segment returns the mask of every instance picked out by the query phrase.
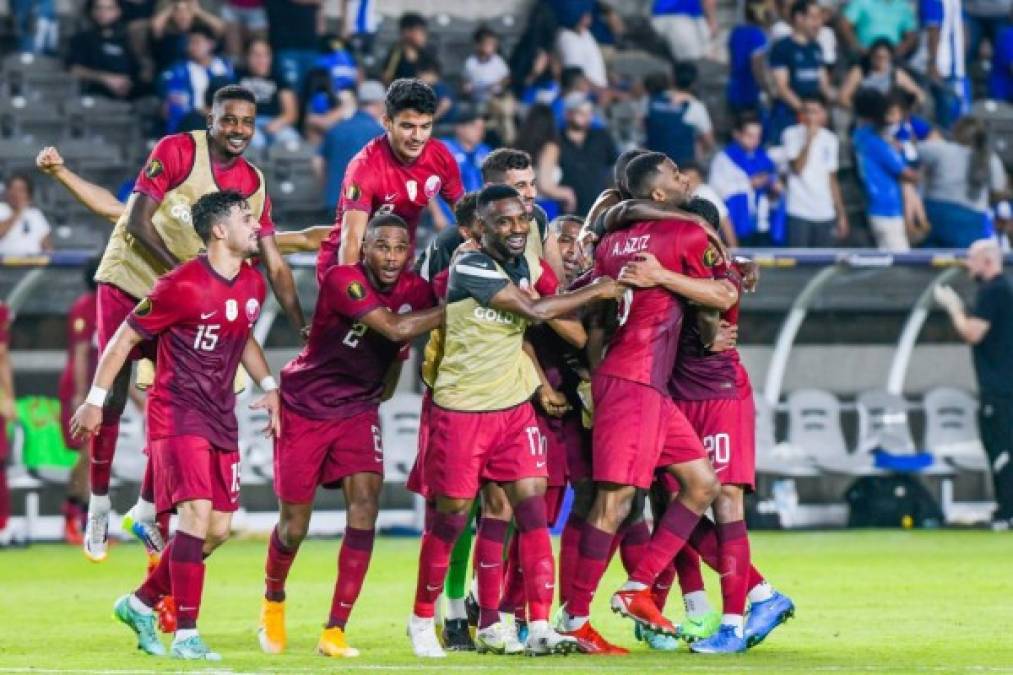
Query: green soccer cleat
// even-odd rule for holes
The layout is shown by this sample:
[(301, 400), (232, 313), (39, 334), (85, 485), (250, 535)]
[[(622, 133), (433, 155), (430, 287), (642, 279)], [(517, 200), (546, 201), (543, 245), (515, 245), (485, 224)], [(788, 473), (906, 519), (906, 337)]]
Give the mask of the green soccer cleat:
[(695, 618), (685, 617), (683, 621), (679, 626), (679, 636), (688, 643), (692, 643), (710, 637), (716, 633), (721, 623), (721, 614), (715, 611), (711, 611), (699, 617)]
[(212, 651), (203, 641), (199, 635), (193, 635), (183, 640), (174, 640), (171, 649), (171, 656), (176, 659), (189, 660), (222, 661), (221, 655)]
[(153, 613), (143, 614), (133, 609), (130, 605), (130, 595), (125, 595), (118, 599), (114, 605), (114, 617), (134, 631), (138, 638), (137, 648), (152, 656), (164, 656), (167, 652), (158, 638), (155, 626), (155, 618)]
[(642, 626), (639, 623), (634, 625), (634, 632), (635, 638), (639, 641), (645, 642), (652, 650), (669, 652), (678, 650), (679, 639), (675, 637), (656, 632)]

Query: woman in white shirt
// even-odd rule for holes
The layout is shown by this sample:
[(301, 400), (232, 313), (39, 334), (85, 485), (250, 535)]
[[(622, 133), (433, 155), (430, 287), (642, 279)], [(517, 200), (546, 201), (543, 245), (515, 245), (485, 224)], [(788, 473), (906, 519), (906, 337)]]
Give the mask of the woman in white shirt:
[(0, 256), (26, 256), (37, 255), (52, 250), (50, 225), (40, 210), (32, 205), (33, 184), (27, 176), (15, 174), (7, 180), (3, 197), (4, 201), (0, 203)]

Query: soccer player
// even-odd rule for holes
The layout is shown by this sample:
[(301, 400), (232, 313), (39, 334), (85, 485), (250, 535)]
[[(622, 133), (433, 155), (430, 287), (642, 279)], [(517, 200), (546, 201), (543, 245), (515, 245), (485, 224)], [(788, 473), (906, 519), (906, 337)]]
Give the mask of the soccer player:
[(321, 283), (327, 269), (336, 264), (354, 265), (359, 262), (363, 237), (371, 215), (395, 213), (408, 223), (411, 246), (415, 245), (415, 232), (420, 219), (430, 200), (438, 194), (451, 206), (464, 194), (458, 165), (442, 141), (431, 138), (437, 99), (431, 87), (418, 79), (397, 79), (389, 86), (385, 101), (386, 111), (382, 121), (386, 133), (373, 139), (351, 160), (345, 174), (334, 227), (321, 246), (317, 262), (317, 280)]
[(407, 224), (395, 214), (375, 216), (367, 225), (362, 262), (354, 266), (333, 266), (325, 275), (306, 348), (281, 371), (282, 431), (276, 443), (274, 481), (280, 504), (280, 519), (270, 539), (266, 564), (266, 587), (259, 634), (261, 648), (268, 653), (282, 653), (286, 644), (284, 617), (285, 580), (308, 527), (317, 486), (343, 488), (347, 506), (347, 523), (338, 560), (339, 569), (328, 620), (316, 650), (324, 656), (355, 657), (359, 652), (347, 644), (344, 629), (365, 577), (372, 552), (383, 472), (383, 460), (378, 413), (380, 402), (394, 391), (400, 371), (399, 351), (405, 342), (439, 326), (443, 317), (428, 283), (404, 268), (412, 254)]
[[(190, 220), (190, 207), (203, 195), (223, 189), (236, 190), (249, 200), (251, 209), (260, 223), (260, 254), (275, 295), (295, 327), (301, 331), (305, 323), (292, 276), (276, 245), (269, 199), (262, 174), (242, 157), (255, 130), (256, 98), (247, 88), (231, 85), (215, 91), (208, 130), (170, 135), (159, 141), (139, 175), (124, 212), (116, 224), (97, 272), (97, 333), (100, 350), (104, 348), (137, 301), (148, 293), (159, 276), (197, 255), (202, 246)], [(129, 380), (130, 369), (126, 364), (110, 389), (101, 426), (91, 438), (91, 492), (84, 544), (85, 555), (94, 562), (106, 558), (108, 515), (111, 505), (108, 495), (110, 471)], [(160, 551), (165, 536), (154, 525), (153, 480), (148, 469), (142, 486), (140, 499), (125, 517), (125, 523), (153, 551)], [(145, 341), (134, 355), (153, 356), (154, 346)]]
[(263, 353), (251, 333), (266, 294), (263, 278), (246, 260), (261, 253), (259, 219), (242, 193), (229, 190), (200, 196), (191, 209), (193, 228), (208, 250), (164, 275), (122, 324), (102, 354), (90, 392), (70, 423), (75, 434), (94, 435), (101, 427), (103, 402), (134, 347), (160, 334), (155, 381), (148, 396), (147, 413), (149, 448), (156, 478), (155, 495), (158, 512), (176, 511), (179, 517), (176, 533), (154, 570), (134, 593), (121, 597), (114, 606), (115, 615), (138, 635), (138, 648), (153, 656), (166, 654), (155, 633), (152, 609), (161, 596), (171, 593), (177, 603), (177, 628), (170, 652), (174, 658), (216, 661), (222, 658), (202, 641), (196, 628), (205, 573), (204, 559), (226, 540), (239, 499), (239, 457), (233, 380), (240, 362), (266, 394), (251, 407), (266, 410), (271, 418), (265, 433), (278, 435), (281, 400)]
[[(680, 335), (678, 358), (668, 384), (669, 393), (702, 440), (721, 485), (720, 493), (712, 505), (717, 527), (704, 517), (691, 537), (690, 543), (720, 575), (724, 611), (718, 630), (712, 635), (691, 644), (691, 651), (703, 653), (736, 653), (758, 643), (794, 613), (794, 605), (788, 597), (773, 590), (751, 563), (749, 545), (744, 518), (744, 493), (755, 488), (755, 411), (750, 380), (734, 346), (714, 353), (701, 332), (701, 313), (708, 311), (692, 305), (687, 308), (685, 324)], [(669, 274), (654, 257), (645, 255), (627, 266), (622, 277), (638, 288), (667, 287)], [(712, 267), (716, 276), (728, 279), (740, 290), (756, 286), (752, 268), (733, 262), (731, 266), (721, 263)], [(718, 211), (710, 202), (695, 198), (686, 209), (704, 217), (714, 229), (719, 225)], [(731, 326), (737, 326), (740, 306), (737, 302), (721, 314), (721, 320)], [(752, 599), (748, 624), (744, 619), (747, 595)], [(703, 591), (702, 579), (697, 592)]]
[(70, 433), (70, 418), (76, 410), (84, 401), (99, 358), (96, 343), (96, 284), (94, 277), (98, 262), (97, 258), (84, 267), (84, 281), (88, 290), (75, 300), (68, 312), (67, 321), (67, 362), (60, 378), (58, 389), (61, 408), (61, 426), (66, 447), (80, 452), (78, 459), (70, 474), (67, 489), (67, 497), (62, 508), (65, 520), (64, 537), (68, 543), (79, 545), (83, 544), (82, 523), (88, 498), (88, 454), (80, 451), (84, 444)]
[[(466, 525), (470, 508), (482, 482), (493, 481), (504, 486), (516, 520), (531, 621), (526, 650), (534, 655), (574, 650), (577, 641), (563, 638), (548, 626), (548, 613), (554, 586), (554, 568), (545, 512), (546, 461), (530, 398), (540, 386), (532, 363), (522, 352), (523, 334), (529, 323), (554, 319), (590, 302), (618, 297), (622, 289), (610, 278), (572, 293), (553, 295), (545, 293), (536, 301), (524, 290), (539, 286), (540, 277), (552, 274), (550, 269), (525, 251), (530, 222), (517, 190), (503, 184), (484, 187), (477, 200), (482, 249), (461, 254), (451, 267), (447, 296), (444, 352), (436, 377), (423, 476), (437, 506), (422, 540), (415, 604), (408, 628), (414, 653), (421, 657), (445, 657), (436, 637), (433, 617), (436, 599), (443, 588), (451, 548)], [(506, 626), (498, 620), (497, 610), (502, 575), (479, 575), (479, 595), (485, 616), (476, 640), (488, 651), (502, 652), (506, 641)], [(501, 551), (507, 523), (501, 521), (497, 540)], [(478, 536), (496, 546), (497, 536)]]
[[(658, 611), (651, 596), (651, 585), (683, 545), (717, 494), (718, 484), (700, 440), (667, 395), (667, 379), (674, 365), (684, 310), (680, 299), (666, 289), (632, 289), (625, 292), (618, 306), (618, 327), (591, 382), (596, 415), (593, 432), (593, 477), (598, 491), (581, 533), (579, 563), (563, 618), (565, 631), (599, 653), (617, 653), (588, 622), (590, 600), (605, 570), (617, 530), (629, 510), (637, 488), (649, 489), (656, 467), (674, 475), (682, 488), (663, 516), (629, 580), (611, 598), (612, 609), (658, 632), (676, 636), (675, 627)], [(702, 289), (708, 305), (728, 309), (738, 297), (733, 285), (723, 280), (712, 280), (710, 267), (719, 262), (722, 254), (711, 243), (705, 230), (694, 220), (678, 217), (663, 222), (647, 221), (607, 234), (598, 244), (595, 255), (595, 273), (619, 276), (624, 266), (643, 252), (653, 253), (667, 269), (678, 272), (685, 286)], [(660, 153), (648, 153), (631, 160), (626, 170), (627, 183), (632, 195), (675, 207), (687, 201), (687, 183), (673, 162)]]

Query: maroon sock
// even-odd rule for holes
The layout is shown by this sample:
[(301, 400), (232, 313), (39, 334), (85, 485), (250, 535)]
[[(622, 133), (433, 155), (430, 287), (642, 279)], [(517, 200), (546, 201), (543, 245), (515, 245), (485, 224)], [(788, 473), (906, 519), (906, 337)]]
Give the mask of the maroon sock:
[(514, 510), (519, 542), (519, 552), (530, 621), (548, 620), (554, 595), (555, 571), (551, 542), (546, 517), (545, 502), (542, 497), (529, 497), (516, 504)]
[(510, 524), (506, 521), (483, 516), (479, 522), (475, 544), (473, 566), (478, 588), (478, 600), (480, 609), (479, 628), (485, 628), (494, 624), (499, 620), (498, 614), (504, 580), (503, 565), (504, 542)]
[(503, 587), (503, 595), (499, 605), (499, 611), (524, 618), (526, 609), (525, 602), (525, 590), (523, 569), (521, 563), (519, 548), (520, 536), (515, 534), (507, 547), (507, 556)]
[(167, 511), (156, 515), (156, 526), (160, 533), (164, 541), (168, 541), (169, 535), (169, 529), (171, 517), (171, 513)]
[(182, 629), (194, 629), (198, 619), (205, 573), (203, 554), (204, 539), (195, 537), (184, 532), (177, 532), (169, 559), (172, 593), (177, 609), (177, 628)]
[(583, 528), (579, 545), (579, 558), (570, 593), (570, 599), (568, 603), (568, 613), (572, 616), (589, 617), (591, 600), (609, 563), (613, 541), (617, 538), (614, 534), (599, 529), (586, 522)]
[[(719, 545), (717, 529), (713, 522), (707, 518), (701, 518), (690, 539), (690, 545), (699, 555), (702, 560), (713, 570), (719, 572), (720, 562)], [(748, 573), (747, 586), (747, 592), (764, 581), (764, 577), (755, 567), (750, 564)]]
[[(676, 575), (676, 567), (673, 563), (664, 568), (655, 580), (651, 590), (653, 599), (655, 604), (659, 610), (663, 610)], [(684, 546), (680, 554), (688, 548)]]
[(135, 591), (135, 595), (145, 604), (150, 607), (154, 607), (165, 595), (170, 595), (172, 590), (171, 581), (171, 571), (170, 566), (174, 541), (169, 543), (163, 551), (159, 562), (149, 573), (142, 585)]
[(717, 532), (720, 548), (720, 565), (719, 569), (723, 604), (724, 614), (740, 615), (744, 614), (747, 593), (749, 589), (750, 547), (745, 522), (741, 520), (717, 525)]
[(298, 550), (298, 546), (290, 548), (285, 546), (281, 540), (276, 526), (272, 531), (269, 543), (267, 558), (265, 564), (265, 598), (270, 601), (281, 602), (285, 600), (285, 586), (286, 580)]
[(580, 538), (584, 523), (583, 518), (571, 511), (563, 530), (560, 543), (559, 564), (559, 601), (561, 605), (567, 603), (571, 593), (573, 580), (578, 563)]
[(153, 462), (149, 459), (146, 463), (140, 490), (140, 498), (145, 501), (151, 503), (155, 503), (153, 472)]
[(678, 551), (683, 547), (699, 521), (701, 517), (689, 509), (677, 498), (669, 505), (657, 526), (637, 568), (629, 579), (647, 585), (652, 585), (662, 570), (671, 563)]
[(646, 522), (641, 520), (623, 529), (619, 547), (622, 563), (628, 575), (632, 574), (639, 564), (651, 539), (651, 532)]
[(704, 590), (704, 581), (702, 576), (701, 561), (699, 554), (690, 545), (682, 548), (674, 559), (674, 570), (677, 574), (680, 588), (683, 595), (693, 592)]
[(432, 518), (431, 528), (422, 536), (416, 593), (413, 611), (416, 616), (424, 618), (432, 618), (435, 613), (435, 602), (443, 589), (452, 548), (469, 520), (469, 513), (445, 514), (435, 511)]
[(423, 531), (427, 532), (431, 529), (436, 512), (435, 504), (430, 501), (425, 502)]
[(90, 449), (89, 476), (91, 493), (97, 495), (106, 495), (108, 491), (110, 481), (112, 461), (119, 432), (119, 419), (108, 423), (103, 421), (95, 435), (91, 438)]
[(338, 626), (344, 630), (353, 606), (361, 590), (369, 565), (374, 543), (375, 529), (359, 529), (346, 526), (338, 560), (338, 574), (332, 598), (332, 603), (327, 628)]

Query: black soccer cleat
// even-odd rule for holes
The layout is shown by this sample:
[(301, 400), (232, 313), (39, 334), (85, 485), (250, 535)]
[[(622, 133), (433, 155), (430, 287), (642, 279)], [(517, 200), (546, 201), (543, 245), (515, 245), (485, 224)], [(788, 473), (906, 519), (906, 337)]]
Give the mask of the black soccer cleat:
[(442, 638), (444, 649), (448, 651), (475, 651), (476, 647), (469, 630), (468, 621), (465, 619), (454, 619), (445, 621)]
[(470, 592), (465, 596), (465, 608), (467, 616), (467, 622), (469, 626), (477, 629), (479, 622), (480, 608), (474, 593)]

